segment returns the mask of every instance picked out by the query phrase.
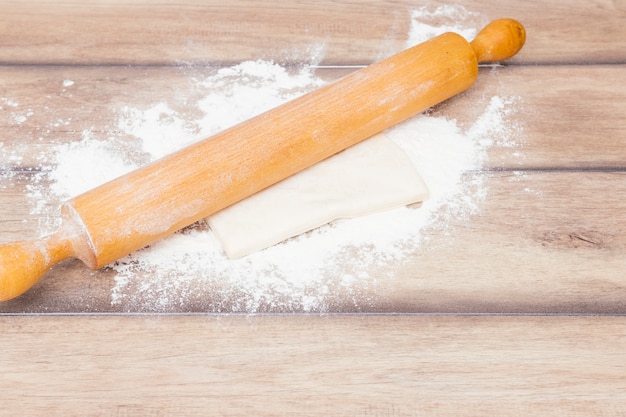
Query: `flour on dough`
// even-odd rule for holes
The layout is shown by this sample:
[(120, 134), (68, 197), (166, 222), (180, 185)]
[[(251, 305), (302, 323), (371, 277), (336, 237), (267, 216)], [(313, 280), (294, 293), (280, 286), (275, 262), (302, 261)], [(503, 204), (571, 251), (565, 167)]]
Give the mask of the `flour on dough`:
[(383, 133), (362, 142), (209, 217), (209, 224), (220, 241), (227, 256), (231, 258), (240, 258), (335, 220), (367, 215), (423, 201), (429, 194), (420, 176), (406, 154)]

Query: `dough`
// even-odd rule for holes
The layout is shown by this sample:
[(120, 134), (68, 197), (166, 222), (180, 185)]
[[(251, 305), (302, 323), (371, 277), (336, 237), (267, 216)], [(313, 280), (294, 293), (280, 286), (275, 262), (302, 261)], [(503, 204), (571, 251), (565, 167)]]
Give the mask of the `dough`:
[(423, 201), (428, 195), (427, 188), (406, 154), (390, 139), (382, 133), (354, 146), (209, 217), (208, 221), (229, 258), (239, 258), (273, 245), (286, 239), (308, 231), (337, 219), (366, 215)]

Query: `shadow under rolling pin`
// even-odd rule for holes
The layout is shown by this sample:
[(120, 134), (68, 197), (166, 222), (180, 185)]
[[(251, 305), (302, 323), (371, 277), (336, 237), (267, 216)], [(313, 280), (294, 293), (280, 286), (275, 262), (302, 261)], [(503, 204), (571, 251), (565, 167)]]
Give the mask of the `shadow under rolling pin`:
[(511, 19), (499, 19), (487, 25), (471, 43), (456, 33), (446, 33), (353, 73), (335, 82), (267, 112), (69, 200), (62, 205), (62, 225), (56, 233), (39, 239), (0, 245), (0, 302), (16, 297), (28, 290), (55, 264), (67, 258), (77, 258), (93, 269), (100, 268), (247, 197), (469, 88), (477, 78), (479, 63), (503, 61), (515, 55), (525, 43), (525, 30), (519, 22)]

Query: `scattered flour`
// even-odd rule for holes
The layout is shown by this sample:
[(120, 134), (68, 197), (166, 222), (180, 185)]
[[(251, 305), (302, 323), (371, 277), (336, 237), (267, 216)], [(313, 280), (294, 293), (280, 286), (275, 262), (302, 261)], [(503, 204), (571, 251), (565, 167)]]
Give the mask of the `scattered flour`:
[(0, 110), (4, 110), (5, 107), (13, 109), (10, 113), (12, 119), (16, 124), (21, 125), (34, 115), (34, 111), (29, 108), (25, 110), (21, 111), (17, 111), (19, 104), (18, 102), (5, 98), (0, 98)]
[(0, 98), (0, 109), (3, 109), (5, 105), (6, 106), (15, 108), (16, 107), (19, 105), (16, 101), (6, 98)]
[(119, 148), (115, 146), (115, 142), (97, 139), (91, 131), (84, 131), (82, 141), (61, 145), (56, 148), (55, 169), (47, 175), (53, 180), (49, 190), (64, 200), (82, 193), (139, 167), (128, 160)]
[(439, 6), (425, 5), (411, 12), (411, 16), (412, 22), (407, 43), (407, 47), (421, 43), (446, 32), (455, 32), (461, 35), (470, 42), (486, 22), (480, 13), (472, 12), (459, 5), (443, 5)]
[[(369, 302), (367, 296), (393, 268), (431, 236), (426, 230), (444, 230), (450, 219), (469, 218), (478, 211), (487, 191), (479, 172), (491, 146), (516, 146), (515, 128), (507, 121), (515, 106), (515, 98), (493, 96), (481, 114), (469, 128), (461, 129), (454, 120), (426, 115), (419, 115), (391, 129), (390, 136), (409, 155), (430, 189), (431, 196), (420, 208), (407, 207), (370, 216), (332, 223), (242, 259), (230, 260), (223, 253), (217, 240), (206, 224), (197, 224), (121, 260), (110, 267), (115, 271), (115, 286), (112, 290), (112, 304), (123, 311), (166, 311), (257, 312), (328, 311), (335, 305), (350, 303), (357, 309)], [(85, 131), (81, 141), (56, 148), (53, 167), (41, 174), (46, 180), (34, 181), (30, 188), (33, 201), (43, 197), (62, 199), (81, 193), (105, 181), (165, 155), (324, 84), (311, 67), (289, 70), (272, 62), (252, 61), (219, 70), (197, 83), (207, 93), (197, 102), (198, 116), (193, 118), (175, 111), (165, 101), (143, 109), (127, 107), (120, 110), (118, 129), (106, 138), (97, 138), (93, 132)], [(443, 31), (452, 30), (473, 38), (481, 16), (457, 6), (444, 6), (434, 9), (422, 8), (413, 12), (409, 44), (421, 42)], [(131, 136), (137, 139), (134, 147), (122, 146), (115, 135)], [(44, 215), (47, 205), (35, 204), (35, 210)], [(68, 88), (73, 82), (64, 81), (63, 85)], [(6, 99), (0, 105), (12, 106)]]

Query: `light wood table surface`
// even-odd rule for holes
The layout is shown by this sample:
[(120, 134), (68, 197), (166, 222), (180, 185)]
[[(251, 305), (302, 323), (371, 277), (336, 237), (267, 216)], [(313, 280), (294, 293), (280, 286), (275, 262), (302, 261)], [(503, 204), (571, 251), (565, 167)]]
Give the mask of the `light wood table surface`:
[[(511, 17), (520, 20), (529, 32), (526, 47), (503, 68), (483, 68), (474, 88), (436, 107), (435, 112), (464, 121), (476, 116), (473, 104), (495, 93), (521, 97), (524, 107), (514, 115), (525, 135), (519, 148), (492, 147), (481, 173), (490, 191), (476, 216), (452, 222), (451, 233), (430, 236), (429, 248), (417, 247), (406, 260), (378, 278), (385, 284), (363, 289), (368, 302), (360, 305), (337, 297), (325, 311), (309, 313), (277, 311), (261, 315), (219, 314), (207, 307), (216, 294), (207, 293), (174, 308), (157, 311), (112, 304), (113, 271), (89, 271), (79, 261), (64, 262), (28, 293), (0, 305), (0, 416), (195, 416), (218, 415), (448, 416), (523, 415), (617, 416), (626, 414), (626, 8), (625, 0), (455, 1), (488, 19)], [(0, 1), (0, 97), (19, 98), (20, 109), (31, 109), (33, 116), (18, 124), (8, 105), (0, 111), (0, 141), (4, 155), (20, 153), (23, 158), (0, 162), (0, 242), (38, 236), (37, 218), (28, 213), (27, 186), (42, 155), (61, 143), (80, 140), (82, 130), (108, 131), (120, 106), (143, 106), (181, 94), (193, 94), (190, 79), (216, 67), (261, 58), (294, 65), (309, 59), (311, 45), (325, 44), (319, 74), (331, 80), (402, 48), (408, 36), (411, 10), (448, 3), (412, 1), (200, 1), (159, 2), (154, 0)], [(71, 97), (58, 92), (65, 79), (76, 82)]]

